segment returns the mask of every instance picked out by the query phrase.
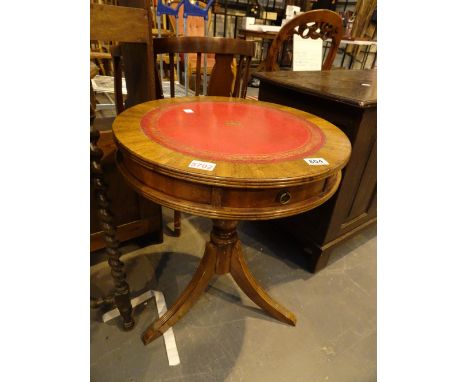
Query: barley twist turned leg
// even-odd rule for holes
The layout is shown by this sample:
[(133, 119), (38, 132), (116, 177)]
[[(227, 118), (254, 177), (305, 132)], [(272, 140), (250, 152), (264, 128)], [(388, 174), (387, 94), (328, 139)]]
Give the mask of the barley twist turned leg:
[(100, 161), (103, 155), (102, 151), (97, 145), (100, 135), (98, 130), (93, 127), (93, 115), (91, 118), (90, 146), (91, 152), (91, 178), (95, 190), (94, 195), (98, 204), (98, 212), (101, 228), (105, 233), (106, 250), (108, 257), (108, 262), (111, 268), (111, 274), (114, 281), (115, 290), (114, 293), (114, 301), (123, 319), (123, 326), (124, 330), (128, 330), (132, 329), (134, 325), (134, 321), (132, 317), (132, 309), (129, 292), (129, 286), (125, 279), (124, 265), (120, 260), (121, 253), (119, 249), (119, 243), (116, 237), (116, 231), (112, 215), (107, 197), (107, 190)]

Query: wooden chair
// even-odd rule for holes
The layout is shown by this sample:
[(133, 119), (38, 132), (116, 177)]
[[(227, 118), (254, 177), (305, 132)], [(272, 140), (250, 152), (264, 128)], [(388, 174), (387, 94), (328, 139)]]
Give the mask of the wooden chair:
[[(195, 96), (200, 95), (202, 70), (201, 59), (203, 53), (214, 54), (214, 63), (209, 78), (207, 90), (207, 96), (214, 96), (236, 97), (245, 98), (247, 90), (250, 63), (255, 51), (255, 42), (237, 39), (214, 37), (174, 37), (154, 40), (154, 54), (169, 54), (170, 94), (171, 98), (175, 96), (175, 55), (186, 53), (194, 54), (196, 57), (195, 72)], [(179, 237), (181, 231), (180, 220), (180, 211), (174, 211), (174, 234)], [(233, 62), (235, 57), (237, 57), (237, 63)]]
[[(109, 186), (109, 194), (117, 228), (116, 234), (119, 241), (127, 240), (156, 231), (156, 240), (162, 242), (162, 220), (161, 207), (142, 198), (131, 189), (126, 184), (115, 166), (114, 159), (115, 146), (113, 141), (111, 127), (114, 118), (98, 118), (94, 120), (94, 125), (100, 133), (100, 138), (97, 144), (103, 152), (102, 165), (105, 169), (105, 179)], [(90, 4), (90, 40), (95, 41), (109, 41), (123, 43), (137, 43), (132, 45), (144, 45), (146, 54), (144, 60), (138, 68), (141, 77), (147, 79), (145, 88), (141, 89), (142, 101), (156, 99), (154, 58), (151, 32), (149, 4), (146, 0), (146, 8), (137, 8), (98, 4)], [(91, 197), (91, 251), (105, 247), (104, 232), (99, 229), (98, 202)], [(114, 82), (116, 93), (121, 95), (121, 84), (122, 62), (119, 50), (124, 47), (117, 45), (116, 50), (117, 54), (111, 54), (115, 73)], [(116, 104), (116, 113), (119, 114), (124, 108), (122, 98)]]
[(295, 34), (299, 35), (303, 38), (310, 38), (315, 39), (320, 38), (324, 40), (331, 39), (331, 45), (326, 58), (322, 66), (322, 70), (330, 70), (337, 52), (341, 40), (343, 36), (343, 29), (342, 20), (338, 13), (328, 10), (313, 10), (299, 15), (293, 18), (282, 27), (273, 41), (269, 49), (265, 63), (264, 71), (275, 71), (280, 69), (277, 63), (278, 56), (285, 42)]

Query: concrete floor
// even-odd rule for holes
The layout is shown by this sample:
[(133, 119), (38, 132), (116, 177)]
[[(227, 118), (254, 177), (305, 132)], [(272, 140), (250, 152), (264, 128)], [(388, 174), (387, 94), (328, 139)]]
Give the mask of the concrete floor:
[[(359, 382), (376, 381), (376, 227), (370, 227), (335, 249), (328, 267), (315, 275), (306, 271), (306, 258), (298, 245), (277, 231), (268, 222), (242, 222), (239, 228), (239, 235), (244, 247), (244, 254), (251, 270), (261, 285), (276, 299), (296, 314), (298, 320), (295, 328), (270, 318), (243, 294), (229, 276), (219, 276), (188, 314), (173, 327), (181, 364), (169, 367), (163, 337), (145, 347), (140, 340), (141, 333), (157, 316), (154, 300), (138, 307), (135, 312), (136, 326), (131, 332), (122, 332), (118, 318), (103, 324), (99, 310), (91, 310), (91, 381), (137, 382), (152, 381), (217, 382), (226, 381), (311, 382), (320, 381)], [(149, 289), (159, 290), (164, 293), (168, 307), (172, 304), (190, 280), (197, 267), (212, 225), (208, 219), (184, 215), (181, 238), (173, 238), (167, 229), (163, 244), (139, 248), (131, 243), (123, 247), (127, 253), (123, 256), (133, 296), (137, 296)], [(111, 290), (109, 269), (98, 253), (92, 260), (91, 275), (91, 290), (93, 297)], [(165, 221), (171, 222), (171, 211), (164, 209)]]

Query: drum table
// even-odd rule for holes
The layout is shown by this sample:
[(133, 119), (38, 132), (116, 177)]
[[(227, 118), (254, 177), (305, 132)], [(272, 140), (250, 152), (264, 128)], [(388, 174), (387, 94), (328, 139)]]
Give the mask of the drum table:
[(304, 212), (321, 204), (331, 197), (340, 183), (342, 169), (349, 159), (351, 148), (349, 140), (338, 128), (319, 117), (287, 107), (263, 102), (217, 97), (185, 97), (146, 102), (127, 109), (117, 117), (113, 125), (113, 131), (118, 149), (117, 164), (125, 179), (143, 196), (166, 207), (213, 219), (213, 228), (201, 262), (190, 283), (171, 308), (158, 320), (151, 324), (141, 337), (146, 345), (178, 321), (193, 305), (204, 291), (213, 275), (230, 273), (241, 289), (259, 306), (276, 319), (292, 325), (297, 321), (294, 314), (272, 299), (251, 274), (244, 259), (236, 228), (239, 220), (261, 220), (279, 218)]

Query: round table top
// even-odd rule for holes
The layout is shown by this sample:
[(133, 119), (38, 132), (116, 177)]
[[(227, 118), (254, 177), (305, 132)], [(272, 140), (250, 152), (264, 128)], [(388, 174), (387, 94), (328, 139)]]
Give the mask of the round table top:
[(117, 117), (113, 125), (113, 130), (118, 146), (127, 153), (146, 165), (170, 176), (187, 179), (194, 182), (228, 186), (259, 187), (271, 187), (302, 184), (330, 176), (345, 166), (351, 151), (350, 142), (342, 131), (330, 123), (314, 115), (284, 106), (264, 102), (220, 97), (182, 97), (146, 102), (126, 110)]

